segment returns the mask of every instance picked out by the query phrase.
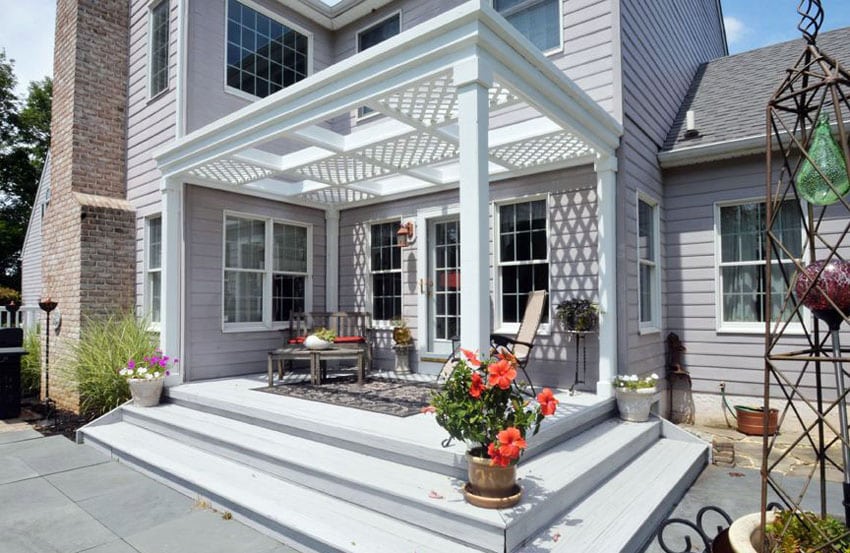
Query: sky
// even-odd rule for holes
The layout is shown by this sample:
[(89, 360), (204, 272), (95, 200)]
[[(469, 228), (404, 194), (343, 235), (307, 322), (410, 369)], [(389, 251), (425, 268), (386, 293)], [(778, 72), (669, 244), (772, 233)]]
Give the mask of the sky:
[[(52, 55), (55, 18), (55, 0), (0, 0), (0, 49), (5, 50), (7, 57), (15, 60), (15, 73), (19, 82), (16, 91), (19, 96), (24, 96), (29, 82), (40, 79), (52, 73)], [(799, 21), (796, 11), (798, 0), (722, 0), (730, 54), (800, 37), (796, 27)], [(826, 18), (822, 30), (827, 30), (850, 25), (850, 0), (822, 0)], [(336, 0), (322, 0), (332, 5)]]

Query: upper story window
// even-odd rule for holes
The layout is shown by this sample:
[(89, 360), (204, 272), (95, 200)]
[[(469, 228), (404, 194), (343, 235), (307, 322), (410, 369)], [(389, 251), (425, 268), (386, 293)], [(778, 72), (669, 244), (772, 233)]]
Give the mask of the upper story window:
[[(724, 330), (764, 330), (766, 289), (765, 266), (765, 246), (766, 208), (763, 200), (743, 203), (719, 205), (716, 212), (718, 275), (718, 303), (719, 329)], [(796, 259), (802, 257), (803, 236), (801, 212), (799, 206), (791, 201), (785, 201), (780, 208), (773, 231), (782, 237), (783, 243)], [(792, 260), (783, 252), (780, 260), (771, 254), (771, 274), (773, 314), (781, 311), (787, 289), (780, 264), (784, 265), (786, 274), (793, 274), (794, 269)]]
[[(400, 33), (401, 25), (401, 14), (397, 13), (361, 31), (357, 35), (357, 51), (360, 52), (380, 43)], [(361, 107), (358, 111), (358, 117), (363, 117), (375, 111), (367, 107)]]
[(659, 254), (658, 209), (657, 203), (646, 198), (638, 197), (638, 231), (639, 307), (639, 322), (641, 331), (654, 331), (660, 329)]
[(561, 31), (562, 23), (560, 13), (561, 0), (493, 0), (493, 6), (503, 16), (521, 33), (544, 52), (561, 47)]
[(169, 28), (169, 0), (162, 0), (154, 5), (150, 11), (150, 41), (149, 66), (150, 97), (154, 97), (168, 88)]
[[(523, 316), (528, 294), (533, 291), (549, 289), (548, 235), (547, 224), (547, 199), (541, 199), (500, 205), (498, 209), (497, 236), (497, 245), (499, 297), (501, 310), (500, 325), (508, 325), (520, 322)], [(547, 321), (548, 307), (544, 311), (543, 322)]]
[(251, 7), (235, 0), (228, 0), (227, 11), (227, 48), (226, 71), (227, 86), (258, 97), (265, 97), (305, 78), (309, 72), (309, 51), (310, 39), (308, 35)]
[(371, 240), (370, 244), (373, 304), (373, 318), (377, 321), (387, 321), (400, 318), (402, 294), (401, 281), (401, 250), (397, 242), (397, 231), (400, 224), (396, 221), (371, 225)]

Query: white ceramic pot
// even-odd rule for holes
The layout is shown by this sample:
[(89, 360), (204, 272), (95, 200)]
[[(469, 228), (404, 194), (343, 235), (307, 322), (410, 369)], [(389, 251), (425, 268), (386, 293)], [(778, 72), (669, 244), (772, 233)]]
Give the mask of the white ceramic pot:
[(318, 350), (323, 350), (329, 348), (331, 344), (331, 342), (322, 339), (315, 335), (311, 334), (305, 338), (303, 344), (307, 349)]
[(129, 385), (134, 404), (141, 407), (151, 407), (159, 404), (163, 388), (164, 378), (149, 379), (151, 380), (141, 379), (132, 379), (128, 380)]
[[(760, 553), (762, 544), (761, 513), (757, 512), (739, 518), (734, 521), (730, 527), (728, 536), (730, 545), (735, 553)], [(773, 512), (768, 512), (766, 515), (766, 523), (771, 525), (775, 516)]]
[(654, 387), (635, 390), (630, 390), (623, 388), (616, 388), (616, 399), (620, 418), (627, 421), (636, 422), (646, 422), (649, 418), (651, 407), (654, 402), (657, 389)]

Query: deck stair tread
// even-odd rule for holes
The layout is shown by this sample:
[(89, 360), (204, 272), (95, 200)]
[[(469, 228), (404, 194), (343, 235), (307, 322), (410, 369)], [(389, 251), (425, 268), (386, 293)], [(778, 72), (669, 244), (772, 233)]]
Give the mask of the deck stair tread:
[(521, 548), (518, 552), (544, 552), (563, 553), (581, 551), (603, 551), (607, 553), (632, 553), (640, 550), (653, 535), (654, 530), (666, 515), (672, 500), (676, 501), (704, 468), (707, 450), (705, 445), (668, 439), (661, 439), (600, 487), (572, 508), (554, 524), (540, 533), (526, 548)]
[(262, 513), (274, 530), (298, 544), (324, 551), (386, 553), (444, 553), (449, 551), (461, 553), (477, 553), (481, 551), (396, 519), (308, 488), (285, 481), (248, 466), (199, 450), (175, 440), (130, 424), (119, 423), (90, 428), (89, 438), (108, 446), (112, 451), (131, 452), (131, 462), (150, 472), (172, 475), (182, 486), (208, 496), (215, 503), (238, 512), (247, 504), (254, 513)]

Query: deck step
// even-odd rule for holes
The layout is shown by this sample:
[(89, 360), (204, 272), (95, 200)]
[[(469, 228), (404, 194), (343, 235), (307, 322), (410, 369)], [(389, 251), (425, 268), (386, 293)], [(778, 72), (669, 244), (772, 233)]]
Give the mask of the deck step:
[(473, 548), (394, 518), (305, 487), (285, 481), (251, 467), (197, 449), (172, 439), (128, 423), (114, 423), (89, 429), (85, 440), (110, 452), (113, 456), (171, 484), (176, 484), (185, 492), (199, 495), (211, 501), (217, 508), (226, 510), (268, 530), (293, 547), (319, 552), (372, 553), (480, 553), (481, 549)]
[(639, 553), (653, 537), (656, 529), (674, 505), (697, 478), (707, 463), (707, 447), (702, 444), (666, 439), (661, 439), (644, 452), (607, 482), (569, 510), (552, 525), (540, 533), (528, 546), (527, 551), (562, 553), (581, 551), (603, 551), (607, 553)]

